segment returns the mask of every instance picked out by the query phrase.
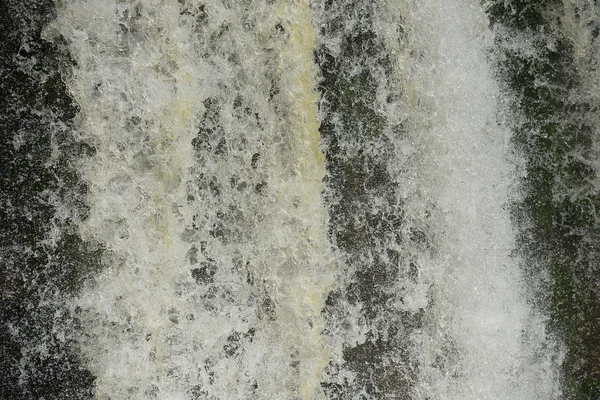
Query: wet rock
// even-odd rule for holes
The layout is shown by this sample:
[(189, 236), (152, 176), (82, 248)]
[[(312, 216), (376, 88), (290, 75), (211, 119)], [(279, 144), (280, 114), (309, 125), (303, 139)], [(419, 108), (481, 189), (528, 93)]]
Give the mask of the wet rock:
[(195, 268), (190, 271), (192, 276), (198, 284), (208, 284), (213, 282), (213, 278), (217, 271), (217, 267), (215, 263), (210, 261), (204, 261), (200, 263), (200, 268)]

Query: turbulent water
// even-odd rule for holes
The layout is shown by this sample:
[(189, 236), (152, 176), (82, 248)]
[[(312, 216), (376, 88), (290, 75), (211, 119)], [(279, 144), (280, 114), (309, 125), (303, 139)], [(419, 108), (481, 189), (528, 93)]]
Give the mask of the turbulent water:
[(600, 284), (596, 266), (600, 257), (598, 111), (600, 6), (591, 0), (522, 1), (407, 0), (82, 0), (25, 2), (10, 0), (0, 6), (1, 57), (2, 145), (0, 259), (1, 264), (0, 398), (15, 399), (595, 399), (600, 397), (600, 323)]

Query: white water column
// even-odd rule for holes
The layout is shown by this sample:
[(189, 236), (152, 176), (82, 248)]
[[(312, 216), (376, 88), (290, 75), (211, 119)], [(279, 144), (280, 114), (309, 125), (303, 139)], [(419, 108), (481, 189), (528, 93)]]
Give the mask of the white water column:
[(312, 50), (314, 37), (308, 3), (302, 0), (273, 2), (169, 1), (152, 0), (132, 1), (69, 1), (60, 5), (57, 20), (45, 31), (48, 38), (64, 35), (76, 65), (65, 80), (81, 111), (78, 118), (82, 138), (96, 148), (96, 155), (78, 161), (81, 175), (88, 185), (89, 216), (80, 226), (81, 237), (105, 247), (103, 266), (71, 304), (83, 327), (78, 344), (87, 367), (96, 376), (95, 393), (98, 399), (281, 398), (320, 399), (320, 374), (329, 361), (320, 312), (336, 274), (326, 236), (326, 210), (321, 201), (324, 158), (320, 150)]
[(420, 361), (419, 392), (423, 399), (550, 399), (560, 397), (558, 369), (562, 355), (546, 335), (544, 319), (531, 307), (524, 283), (519, 259), (511, 254), (515, 247), (515, 232), (510, 219), (510, 202), (518, 198), (516, 191), (519, 158), (510, 144), (511, 131), (499, 124), (502, 99), (490, 65), (493, 37), (480, 2), (465, 0), (432, 0), (417, 2), (413, 7), (412, 22), (422, 57), (417, 63), (419, 91), (428, 112), (422, 133), (431, 137), (427, 166), (429, 186), (425, 188), (437, 205), (439, 224), (435, 229), (438, 240), (437, 256), (427, 265), (425, 275), (431, 286), (427, 323), (423, 331), (415, 335), (415, 355)]

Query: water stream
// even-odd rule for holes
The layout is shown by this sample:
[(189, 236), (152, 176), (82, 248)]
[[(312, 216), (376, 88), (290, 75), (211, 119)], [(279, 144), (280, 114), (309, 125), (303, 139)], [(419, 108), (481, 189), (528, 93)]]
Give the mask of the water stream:
[(1, 182), (3, 227), (0, 255), (6, 278), (0, 282), (5, 356), (0, 359), (6, 382), (0, 385), (0, 394), (8, 399), (543, 399), (594, 399), (600, 380), (592, 348), (600, 339), (594, 316), (600, 309), (595, 271), (598, 233), (597, 44), (600, 17), (595, 2), (584, 0), (539, 2), (455, 0), (327, 0), (75, 0), (37, 3), (30, 9), (15, 1), (5, 6), (7, 38), (0, 68), (5, 84), (2, 150), (9, 167)]

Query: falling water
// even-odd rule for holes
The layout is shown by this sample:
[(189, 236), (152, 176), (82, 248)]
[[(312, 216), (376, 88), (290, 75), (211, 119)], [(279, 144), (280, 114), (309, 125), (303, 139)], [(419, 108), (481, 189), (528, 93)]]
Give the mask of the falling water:
[[(6, 278), (0, 282), (5, 356), (0, 361), (7, 382), (0, 385), (4, 398), (137, 399), (592, 399), (600, 373), (586, 353), (595, 342), (593, 316), (600, 309), (594, 275), (598, 207), (597, 68), (598, 6), (589, 1), (560, 1), (528, 8), (516, 1), (437, 0), (325, 1), (289, 0), (75, 0), (36, 4), (31, 10), (16, 3), (6, 6), (7, 22), (28, 17), (29, 25), (7, 24), (8, 39), (0, 67), (10, 95), (4, 95), (2, 150), (10, 167), (3, 178), (1, 256)], [(544, 67), (548, 54), (566, 54), (555, 66), (568, 66), (560, 77)], [(560, 87), (558, 94), (534, 97), (535, 89)], [(568, 204), (586, 215), (576, 218), (560, 210)], [(537, 148), (539, 136), (559, 144)], [(575, 160), (585, 166), (572, 181)], [(583, 376), (590, 380), (583, 386), (572, 383)], [(570, 319), (577, 310), (583, 323)]]
[[(70, 50), (77, 64), (69, 83), (80, 110), (83, 140), (92, 143), (97, 154), (81, 162), (82, 174), (90, 185), (87, 197), (89, 216), (79, 229), (84, 239), (102, 243), (107, 249), (106, 269), (88, 283), (74, 303), (86, 328), (80, 347), (96, 379), (96, 395), (100, 398), (142, 397), (156, 395), (185, 399), (191, 394), (243, 399), (254, 392), (262, 398), (316, 397), (321, 373), (329, 358), (321, 332), (324, 326), (320, 313), (335, 272), (332, 254), (325, 237), (326, 211), (320, 199), (325, 166), (318, 142), (310, 12), (306, 3), (249, 5), (99, 2), (66, 4), (51, 29), (73, 39)], [(88, 26), (92, 14), (95, 26)]]

